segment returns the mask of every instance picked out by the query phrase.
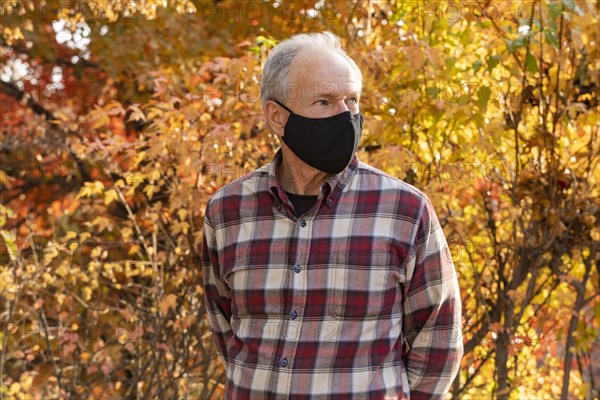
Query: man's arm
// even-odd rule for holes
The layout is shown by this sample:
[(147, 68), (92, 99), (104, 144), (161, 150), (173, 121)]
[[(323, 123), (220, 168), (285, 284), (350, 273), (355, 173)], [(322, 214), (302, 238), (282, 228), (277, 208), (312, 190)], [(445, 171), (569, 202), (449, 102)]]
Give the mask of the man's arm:
[(210, 224), (209, 220), (205, 216), (203, 234), (202, 257), (202, 274), (204, 286), (204, 293), (208, 317), (212, 332), (214, 342), (218, 353), (225, 369), (227, 368), (227, 342), (232, 334), (230, 323), (231, 309), (229, 290), (219, 277), (219, 263), (213, 228)]
[(411, 396), (411, 400), (442, 398), (448, 391), (458, 371), (463, 353), (463, 347), (461, 325), (461, 306), (460, 293), (452, 259), (438, 219), (429, 200), (426, 196), (415, 238), (415, 254), (406, 264), (406, 284), (404, 288), (404, 324), (403, 329), (409, 348), (405, 356), (405, 360)]

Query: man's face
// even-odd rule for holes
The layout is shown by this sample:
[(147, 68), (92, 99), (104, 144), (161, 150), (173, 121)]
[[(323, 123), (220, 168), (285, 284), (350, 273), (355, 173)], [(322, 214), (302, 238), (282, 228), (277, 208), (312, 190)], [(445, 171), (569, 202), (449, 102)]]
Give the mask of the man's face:
[(283, 102), (295, 113), (305, 117), (314, 118), (322, 118), (332, 116), (347, 111), (357, 115), (359, 111), (359, 105), (361, 86), (360, 76), (343, 56), (332, 51), (317, 49), (307, 49), (298, 53), (292, 63), (288, 76)]

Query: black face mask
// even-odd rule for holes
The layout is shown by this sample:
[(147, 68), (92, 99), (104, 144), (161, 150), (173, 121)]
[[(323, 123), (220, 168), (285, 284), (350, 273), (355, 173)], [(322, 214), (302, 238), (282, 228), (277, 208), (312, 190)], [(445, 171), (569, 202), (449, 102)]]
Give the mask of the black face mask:
[(288, 111), (290, 115), (284, 128), (284, 135), (282, 139), (297, 157), (307, 164), (323, 172), (336, 174), (342, 171), (352, 159), (358, 145), (362, 131), (363, 118), (360, 113), (353, 115), (348, 111), (327, 118), (308, 118), (295, 114), (286, 106), (275, 100), (275, 102)]

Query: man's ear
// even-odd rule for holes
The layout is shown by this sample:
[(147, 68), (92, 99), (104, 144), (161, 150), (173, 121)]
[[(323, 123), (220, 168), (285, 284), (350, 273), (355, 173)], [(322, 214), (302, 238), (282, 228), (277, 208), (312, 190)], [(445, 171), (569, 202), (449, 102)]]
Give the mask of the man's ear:
[(284, 135), (284, 128), (286, 124), (289, 117), (289, 112), (284, 109), (275, 102), (271, 100), (265, 101), (264, 112), (266, 119), (268, 125), (275, 134), (281, 139)]

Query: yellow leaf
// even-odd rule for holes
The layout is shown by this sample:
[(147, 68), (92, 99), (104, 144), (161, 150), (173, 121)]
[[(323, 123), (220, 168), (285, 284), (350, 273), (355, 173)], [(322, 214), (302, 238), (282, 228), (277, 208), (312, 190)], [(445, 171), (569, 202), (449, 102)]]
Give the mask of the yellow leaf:
[(92, 250), (90, 255), (92, 259), (96, 259), (96, 258), (100, 257), (102, 250), (102, 248), (98, 246), (99, 247), (96, 247)]
[(10, 395), (14, 395), (20, 392), (21, 390), (21, 388), (20, 383), (16, 382), (15, 382), (10, 386), (8, 393)]
[(31, 20), (25, 20), (23, 23), (22, 28), (27, 31), (33, 32), (33, 25)]
[(123, 107), (119, 102), (115, 101), (111, 101), (110, 103), (105, 106), (106, 114), (113, 116), (120, 115), (125, 113), (125, 111)]
[(159, 179), (161, 175), (161, 171), (157, 169), (151, 172), (149, 177), (151, 181), (152, 180), (155, 181)]
[(109, 116), (106, 114), (102, 114), (97, 117), (97, 118), (93, 120), (91, 127), (92, 129), (96, 129), (100, 128), (109, 124), (110, 120)]
[(165, 315), (167, 314), (170, 308), (174, 308), (175, 304), (176, 304), (177, 296), (174, 294), (168, 294), (159, 304), (159, 308), (162, 314)]
[(158, 188), (157, 186), (149, 184), (150, 185), (145, 186), (143, 190), (146, 195), (147, 195), (149, 199), (152, 199), (154, 193)]
[(30, 389), (33, 382), (34, 377), (27, 372), (25, 372), (20, 378), (20, 384), (23, 391), (23, 392), (28, 393)]
[(90, 189), (88, 186), (85, 186), (81, 187), (76, 197), (77, 198), (87, 197), (90, 196)]
[(133, 166), (137, 166), (141, 161), (145, 159), (146, 155), (146, 152), (144, 151), (138, 153), (133, 161)]
[(140, 184), (145, 179), (144, 174), (143, 174), (139, 172), (135, 172), (133, 173), (129, 173), (125, 176), (126, 182), (128, 185), (132, 185), (136, 186)]
[(175, 235), (182, 233), (187, 234), (189, 228), (189, 224), (186, 222), (178, 222), (173, 224), (171, 228), (171, 232)]
[(127, 120), (127, 122), (136, 121), (146, 121), (146, 117), (142, 110), (138, 107), (132, 104), (129, 108), (132, 112)]
[(121, 230), (121, 235), (124, 240), (130, 240), (133, 234), (133, 230), (129, 227), (123, 227)]
[(103, 192), (104, 188), (104, 184), (100, 181), (95, 181), (93, 182), (84, 182), (84, 186), (82, 187), (77, 195), (77, 198), (83, 197), (87, 197), (91, 196), (95, 194), (100, 194)]
[(92, 289), (89, 287), (87, 286), (83, 288), (83, 298), (85, 301), (89, 301), (91, 299), (92, 293)]
[(94, 181), (93, 183), (94, 193), (100, 194), (104, 189), (104, 184), (100, 181)]
[(15, 237), (13, 233), (5, 230), (0, 230), (0, 236), (2, 236), (5, 245), (8, 251), (10, 259), (13, 261), (17, 260), (16, 259), (17, 253), (17, 248), (16, 241)]
[(93, 225), (98, 227), (98, 231), (101, 232), (106, 229), (109, 231), (112, 231), (113, 226), (110, 220), (104, 217), (98, 216), (100, 217), (96, 217), (92, 222), (92, 226)]
[(128, 250), (128, 255), (130, 255), (130, 256), (135, 254), (139, 251), (140, 247), (138, 244), (133, 244)]
[(104, 204), (107, 205), (114, 201), (118, 200), (118, 195), (115, 189), (110, 189), (104, 193)]
[(164, 113), (163, 112), (161, 109), (154, 107), (150, 109), (150, 110), (148, 113), (147, 118), (151, 119), (155, 119), (157, 117), (162, 117)]
[(52, 114), (60, 121), (63, 122), (67, 122), (69, 121), (69, 117), (64, 113), (60, 111), (56, 111)]

